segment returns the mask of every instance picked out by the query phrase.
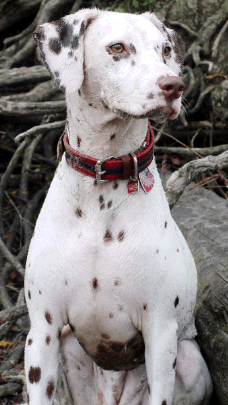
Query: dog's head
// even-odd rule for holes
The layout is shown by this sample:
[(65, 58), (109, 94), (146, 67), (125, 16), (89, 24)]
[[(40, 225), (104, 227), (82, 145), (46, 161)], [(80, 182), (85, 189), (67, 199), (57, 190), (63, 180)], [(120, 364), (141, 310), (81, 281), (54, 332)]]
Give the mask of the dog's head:
[(181, 103), (181, 96), (184, 86), (179, 77), (184, 56), (184, 47), (183, 42), (179, 35), (172, 30), (167, 28), (158, 20), (154, 14), (146, 13), (138, 15), (101, 11), (97, 9), (83, 9), (76, 13), (62, 18), (56, 22), (40, 25), (34, 33), (34, 37), (40, 49), (43, 60), (54, 79), (67, 94), (77, 93), (80, 89), (102, 103), (116, 114), (122, 116), (128, 115), (140, 118), (150, 116), (159, 121), (168, 117), (172, 119), (178, 115)]

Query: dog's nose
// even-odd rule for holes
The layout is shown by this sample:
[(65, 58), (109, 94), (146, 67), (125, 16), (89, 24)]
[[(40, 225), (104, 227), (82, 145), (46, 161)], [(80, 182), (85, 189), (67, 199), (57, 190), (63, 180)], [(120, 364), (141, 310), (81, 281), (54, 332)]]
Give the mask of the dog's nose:
[(166, 99), (170, 101), (172, 101), (179, 98), (181, 95), (184, 89), (184, 84), (182, 80), (178, 77), (174, 76), (162, 76), (157, 80), (158, 85), (162, 90), (162, 92)]

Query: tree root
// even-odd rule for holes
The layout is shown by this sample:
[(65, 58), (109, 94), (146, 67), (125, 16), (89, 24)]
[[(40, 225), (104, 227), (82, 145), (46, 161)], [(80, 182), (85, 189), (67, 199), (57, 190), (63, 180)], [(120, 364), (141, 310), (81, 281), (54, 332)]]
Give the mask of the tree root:
[(228, 169), (228, 150), (217, 156), (208, 156), (202, 159), (193, 161), (188, 163), (178, 170), (172, 174), (166, 184), (166, 196), (168, 200), (170, 207), (172, 208), (178, 200), (182, 194), (185, 188), (193, 181), (194, 181), (199, 174), (204, 174), (210, 172), (214, 172), (219, 170)]

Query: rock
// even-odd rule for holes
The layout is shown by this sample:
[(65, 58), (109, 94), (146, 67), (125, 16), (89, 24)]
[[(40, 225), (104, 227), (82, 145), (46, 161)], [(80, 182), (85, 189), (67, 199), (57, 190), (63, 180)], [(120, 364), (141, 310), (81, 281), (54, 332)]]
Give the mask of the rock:
[(228, 202), (219, 197), (212, 192), (202, 188), (191, 192), (187, 195), (179, 200), (172, 210), (172, 215), (180, 228), (187, 241), (195, 260), (198, 272), (198, 292), (196, 308), (196, 325), (198, 333), (198, 342), (209, 367), (212, 377), (214, 385), (215, 397), (212, 401), (213, 405), (228, 405)]

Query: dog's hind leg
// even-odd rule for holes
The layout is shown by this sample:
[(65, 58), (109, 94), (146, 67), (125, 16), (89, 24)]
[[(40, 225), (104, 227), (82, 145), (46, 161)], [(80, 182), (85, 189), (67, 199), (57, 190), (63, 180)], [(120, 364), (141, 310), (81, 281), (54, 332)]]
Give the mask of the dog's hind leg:
[(210, 375), (205, 362), (200, 352), (200, 350), (195, 340), (183, 340), (178, 343), (177, 359), (176, 364), (176, 378), (174, 392), (173, 405), (208, 405), (212, 390), (212, 384)]
[(61, 351), (65, 368), (68, 385), (70, 392), (74, 405), (98, 405), (99, 403), (97, 400), (94, 381), (94, 373), (93, 362), (89, 356), (85, 352), (80, 345), (77, 340), (74, 336), (69, 326), (65, 326), (62, 331), (61, 344)]

